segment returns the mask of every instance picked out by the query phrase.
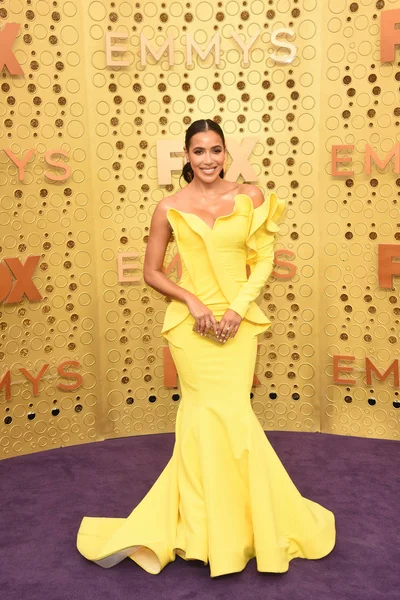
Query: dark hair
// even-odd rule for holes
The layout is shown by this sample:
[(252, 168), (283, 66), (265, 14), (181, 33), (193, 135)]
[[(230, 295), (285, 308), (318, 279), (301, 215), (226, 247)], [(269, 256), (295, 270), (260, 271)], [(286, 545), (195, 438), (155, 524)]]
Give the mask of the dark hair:
[[(224, 134), (219, 124), (214, 121), (210, 119), (201, 119), (193, 122), (186, 131), (185, 138), (185, 145), (187, 149), (189, 149), (190, 141), (193, 136), (198, 133), (207, 131), (211, 129), (219, 135), (223, 143), (225, 149), (225, 141)], [(189, 162), (184, 165), (181, 176), (183, 176), (186, 182), (190, 183), (193, 179), (194, 175), (192, 168)], [(223, 178), (224, 176), (224, 170), (222, 169), (220, 173), (220, 177)]]

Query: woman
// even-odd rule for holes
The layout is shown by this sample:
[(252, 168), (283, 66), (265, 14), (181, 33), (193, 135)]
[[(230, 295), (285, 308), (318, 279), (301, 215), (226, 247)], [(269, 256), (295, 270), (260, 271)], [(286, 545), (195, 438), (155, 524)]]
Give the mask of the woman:
[[(178, 555), (185, 560), (197, 559), (209, 564), (211, 577), (243, 570), (250, 559), (256, 557), (258, 571), (287, 572), (291, 558), (318, 559), (328, 554), (335, 545), (335, 520), (332, 512), (318, 504), (301, 496), (269, 442), (251, 406), (250, 397), (257, 352), (257, 335), (269, 328), (270, 322), (255, 302), (273, 268), (273, 241), (278, 227), (274, 221), (283, 213), (284, 204), (273, 192), (266, 200), (256, 186), (225, 181), (223, 168), (226, 155), (224, 135), (218, 124), (208, 119), (193, 122), (186, 132), (184, 177), (189, 185), (158, 203), (153, 215), (144, 266), (144, 277), (147, 284), (172, 299), (167, 309), (162, 332), (167, 341), (179, 377), (181, 399), (177, 414), (174, 451), (167, 465), (147, 494), (126, 519), (84, 517), (78, 535), (78, 549), (87, 558), (104, 567), (111, 567), (128, 556), (149, 573), (157, 574)], [(162, 273), (166, 247), (174, 230), (182, 266), (182, 277), (177, 285)]]

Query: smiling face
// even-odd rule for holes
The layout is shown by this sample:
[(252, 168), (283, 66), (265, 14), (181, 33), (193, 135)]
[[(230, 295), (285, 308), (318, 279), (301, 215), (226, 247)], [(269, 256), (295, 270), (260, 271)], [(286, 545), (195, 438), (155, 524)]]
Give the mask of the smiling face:
[(210, 183), (216, 180), (223, 168), (225, 159), (225, 150), (222, 139), (217, 133), (212, 130), (197, 133), (191, 137), (190, 141), (189, 148), (185, 150), (186, 162), (189, 161), (192, 167), (195, 176), (206, 183)]

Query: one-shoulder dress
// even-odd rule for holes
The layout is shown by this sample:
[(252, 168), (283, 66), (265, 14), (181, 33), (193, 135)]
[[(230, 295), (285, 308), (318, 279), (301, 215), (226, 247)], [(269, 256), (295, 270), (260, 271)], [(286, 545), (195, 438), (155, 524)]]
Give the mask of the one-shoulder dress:
[[(174, 233), (182, 265), (182, 273), (179, 285), (193, 292), (220, 319), (229, 307), (243, 318), (234, 338), (220, 345), (191, 330), (195, 321), (184, 302), (172, 300), (168, 306), (161, 333), (167, 341), (177, 371), (181, 396), (175, 424), (175, 444), (171, 458), (149, 491), (126, 518), (98, 517), (83, 517), (77, 537), (77, 548), (84, 557), (108, 569), (128, 557), (149, 573), (157, 574), (178, 556), (185, 560), (197, 559), (209, 565), (211, 577), (242, 571), (250, 559), (255, 558), (258, 571), (281, 573), (288, 571), (292, 558), (321, 559), (333, 550), (336, 534), (334, 513), (300, 494), (270, 443), (252, 409), (250, 396), (256, 360), (258, 334), (268, 329), (271, 323), (256, 302), (274, 266), (274, 237), (279, 228), (276, 221), (284, 210), (284, 202), (272, 192), (257, 209), (247, 194), (237, 194), (232, 213), (217, 218), (212, 228), (196, 215), (173, 208), (168, 209), (167, 216)], [(247, 278), (246, 265), (251, 268)]]

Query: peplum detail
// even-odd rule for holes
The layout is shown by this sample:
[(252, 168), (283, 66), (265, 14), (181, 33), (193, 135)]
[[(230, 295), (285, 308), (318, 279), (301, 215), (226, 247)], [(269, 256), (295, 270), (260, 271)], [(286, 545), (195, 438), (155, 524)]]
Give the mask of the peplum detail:
[[(246, 263), (253, 269), (260, 259), (265, 260), (261, 252), (268, 246), (272, 247), (275, 234), (280, 229), (275, 221), (282, 215), (286, 202), (278, 198), (275, 193), (271, 193), (260, 206), (254, 208), (252, 200), (247, 194), (238, 194), (235, 198), (235, 205), (231, 214), (218, 217), (212, 229), (197, 215), (179, 210), (173, 207), (168, 209), (167, 217), (174, 232), (180, 257), (186, 268), (189, 278), (181, 286), (201, 298), (202, 290), (196, 287), (196, 274), (200, 257), (207, 253), (210, 267), (210, 276), (217, 280), (221, 294), (220, 302), (226, 299), (226, 307), (237, 311), (241, 316), (254, 325), (254, 335), (264, 332), (272, 323), (255, 301), (273, 268), (273, 250), (268, 260), (269, 266), (268, 273), (259, 270), (262, 279), (252, 286), (251, 294), (244, 275)], [(173, 300), (167, 308), (161, 333), (168, 341), (168, 332), (179, 324), (191, 314), (185, 302)], [(202, 242), (201, 248), (202, 252), (193, 252), (193, 245)], [(241, 289), (247, 290), (245, 302), (239, 296)], [(241, 240), (241, 247), (237, 248), (235, 244), (236, 240)], [(255, 278), (255, 273), (249, 277)]]

